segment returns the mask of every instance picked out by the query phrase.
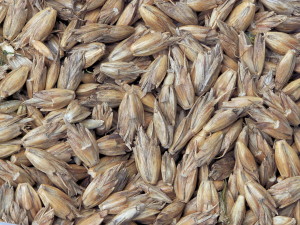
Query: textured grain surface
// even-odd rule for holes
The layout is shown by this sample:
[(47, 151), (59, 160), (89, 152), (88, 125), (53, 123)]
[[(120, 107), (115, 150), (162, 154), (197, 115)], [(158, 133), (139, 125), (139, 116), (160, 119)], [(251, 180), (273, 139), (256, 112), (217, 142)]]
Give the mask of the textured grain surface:
[(24, 225), (97, 225), (101, 224), (118, 225), (272, 225), (300, 225), (300, 25), (300, 2), (295, 0), (77, 0), (0, 0), (0, 222)]

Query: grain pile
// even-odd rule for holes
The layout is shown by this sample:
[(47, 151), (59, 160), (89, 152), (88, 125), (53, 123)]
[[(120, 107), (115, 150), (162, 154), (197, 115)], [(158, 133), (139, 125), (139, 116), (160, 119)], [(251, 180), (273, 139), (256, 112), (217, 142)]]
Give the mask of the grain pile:
[(51, 225), (143, 224), (164, 225), (211, 225), (215, 224), (248, 225), (291, 225), (300, 224), (300, 46), (300, 2), (296, 0), (126, 0), (5, 0), (0, 3), (0, 215), (2, 221), (18, 224)]

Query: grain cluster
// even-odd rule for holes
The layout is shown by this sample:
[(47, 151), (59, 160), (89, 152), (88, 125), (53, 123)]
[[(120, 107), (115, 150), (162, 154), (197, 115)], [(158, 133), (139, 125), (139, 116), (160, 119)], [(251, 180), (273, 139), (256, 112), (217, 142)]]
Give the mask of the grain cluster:
[(300, 4), (300, 0), (0, 0), (0, 221), (22, 225), (141, 225), (300, 225)]

